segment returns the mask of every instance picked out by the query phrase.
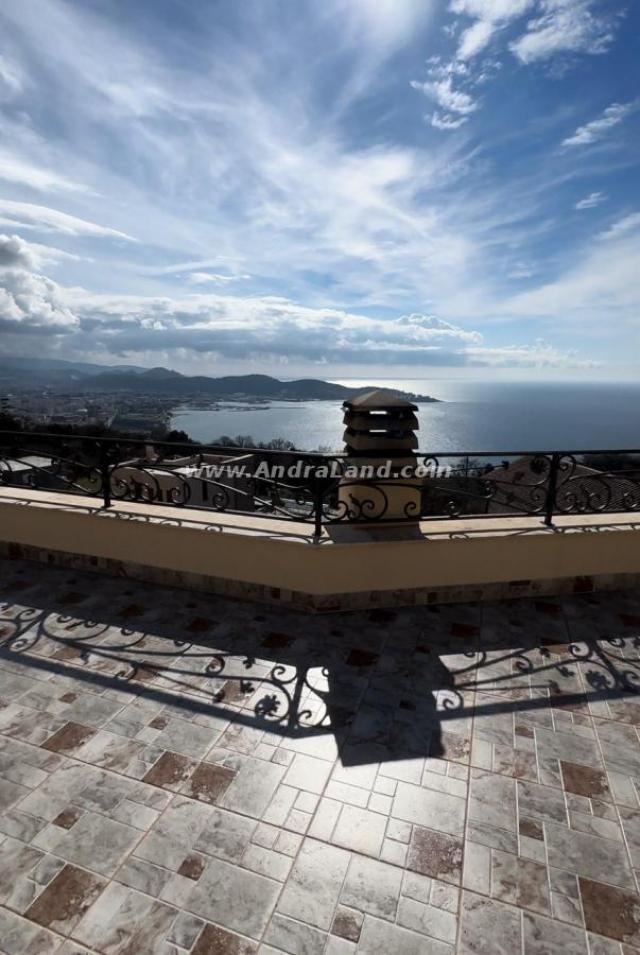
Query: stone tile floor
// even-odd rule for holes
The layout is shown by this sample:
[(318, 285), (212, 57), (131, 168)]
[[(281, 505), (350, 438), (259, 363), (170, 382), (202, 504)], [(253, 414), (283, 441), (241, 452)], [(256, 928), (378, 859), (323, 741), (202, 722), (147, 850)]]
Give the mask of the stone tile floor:
[(640, 698), (640, 593), (619, 593), (310, 617), (292, 612), (17, 561), (0, 561), (0, 952), (4, 955), (276, 955), (372, 955), (401, 952), (405, 955), (556, 955), (629, 955), (640, 952)]

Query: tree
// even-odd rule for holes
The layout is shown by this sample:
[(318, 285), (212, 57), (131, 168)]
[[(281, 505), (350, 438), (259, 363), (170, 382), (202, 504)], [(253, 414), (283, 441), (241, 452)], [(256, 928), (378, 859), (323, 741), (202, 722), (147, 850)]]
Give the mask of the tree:
[(176, 429), (168, 431), (164, 439), (166, 442), (182, 443), (196, 443), (185, 431)]
[(0, 412), (0, 431), (22, 431), (22, 423), (8, 412)]

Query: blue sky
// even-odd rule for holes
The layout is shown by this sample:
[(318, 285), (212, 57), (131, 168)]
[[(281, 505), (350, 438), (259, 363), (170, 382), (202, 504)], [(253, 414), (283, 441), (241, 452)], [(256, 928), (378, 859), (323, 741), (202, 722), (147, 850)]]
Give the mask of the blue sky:
[(403, 376), (631, 378), (640, 372), (640, 71), (638, 45), (640, 6), (635, 0), (287, 0), (135, 0), (6, 0), (0, 7), (0, 349), (6, 353), (168, 366), (192, 373), (267, 371), (282, 377)]

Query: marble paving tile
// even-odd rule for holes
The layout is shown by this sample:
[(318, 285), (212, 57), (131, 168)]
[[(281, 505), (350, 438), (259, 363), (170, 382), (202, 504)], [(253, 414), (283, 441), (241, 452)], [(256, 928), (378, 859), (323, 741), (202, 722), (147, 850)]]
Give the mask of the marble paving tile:
[(518, 803), (519, 811), (524, 815), (533, 819), (563, 823), (567, 824), (567, 813), (566, 802), (562, 791), (527, 781), (518, 781), (517, 786)]
[(250, 843), (256, 827), (256, 822), (248, 817), (219, 808), (208, 811), (207, 817), (203, 817), (204, 823), (194, 844), (194, 848), (199, 851), (231, 862), (240, 861)]
[(285, 915), (298, 918), (318, 928), (326, 930), (330, 928), (334, 912), (351, 857), (347, 851), (321, 843), (311, 839), (305, 839), (278, 904), (278, 911)]
[(18, 784), (7, 779), (0, 778), (0, 813), (4, 812), (15, 804), (30, 792), (29, 788)]
[(162, 749), (181, 754), (197, 760), (202, 759), (219, 736), (219, 732), (182, 720), (172, 719), (155, 739), (155, 745)]
[(327, 941), (327, 935), (318, 929), (299, 921), (275, 913), (264, 935), (264, 941), (279, 951), (288, 952), (301, 952), (305, 955), (321, 955), (325, 950), (325, 945)]
[(90, 727), (68, 721), (42, 744), (44, 748), (53, 752), (68, 755), (74, 755), (80, 747), (94, 736), (96, 731)]
[(319, 794), (323, 791), (332, 769), (332, 764), (325, 760), (302, 754), (296, 754), (286, 773), (283, 781), (285, 785)]
[(512, 955), (521, 951), (522, 941), (520, 910), (465, 890), (462, 900), (459, 955)]
[(357, 950), (360, 955), (378, 955), (382, 952), (401, 952), (405, 955), (453, 955), (454, 950), (452, 946), (444, 942), (427, 938), (423, 935), (404, 928), (366, 915)]
[(137, 858), (177, 871), (187, 852), (191, 849), (209, 820), (211, 819), (213, 810), (208, 806), (176, 795), (151, 830), (136, 846), (134, 853)]
[(127, 951), (141, 955), (156, 955), (160, 942), (164, 941), (177, 914), (175, 909), (117, 882), (110, 882), (73, 931), (74, 939), (106, 955), (120, 955)]
[(550, 914), (550, 901), (546, 866), (534, 861), (493, 849), (491, 853), (491, 894), (494, 898), (517, 905), (521, 908), (534, 910), (543, 914)]
[(191, 951), (191, 955), (254, 955), (257, 949), (255, 943), (234, 933), (229, 932), (219, 926), (207, 924), (198, 938), (194, 947)]
[(337, 936), (346, 941), (356, 943), (359, 941), (364, 919), (364, 913), (350, 909), (344, 906), (338, 906), (333, 921), (331, 928), (332, 935)]
[(332, 842), (344, 848), (370, 855), (377, 856), (380, 851), (384, 837), (387, 821), (384, 816), (374, 812), (349, 805), (345, 805), (341, 811), (332, 836)]
[(26, 912), (25, 917), (63, 935), (68, 935), (98, 896), (106, 884), (104, 880), (86, 871), (67, 864), (62, 869), (48, 885)]
[(407, 860), (407, 867), (423, 875), (458, 884), (460, 883), (462, 863), (462, 840), (453, 836), (414, 825)]
[(126, 860), (115, 875), (115, 879), (128, 887), (133, 888), (153, 897), (160, 897), (162, 891), (172, 875), (171, 871), (132, 856)]
[(3, 955), (53, 955), (59, 951), (60, 937), (50, 932), (33, 922), (3, 908), (0, 908), (0, 943), (2, 947)]
[(170, 752), (163, 752), (143, 777), (143, 781), (147, 784), (161, 787), (178, 792), (197, 767), (197, 763), (185, 756)]
[(84, 694), (75, 698), (64, 711), (65, 717), (69, 722), (83, 724), (97, 728), (102, 726), (122, 709), (123, 703), (121, 699), (110, 700), (93, 694)]
[(126, 856), (135, 846), (140, 838), (140, 831), (131, 827), (94, 813), (86, 813), (70, 830), (61, 830), (62, 834), (54, 846), (55, 853), (67, 861), (86, 868), (103, 875), (113, 875)]
[(585, 930), (526, 912), (523, 915), (523, 947), (524, 955), (549, 955), (556, 952), (561, 952), (565, 955), (589, 955)]
[(375, 860), (354, 856), (351, 860), (340, 899), (343, 905), (386, 919), (395, 920), (402, 882), (402, 869)]
[(465, 800), (459, 797), (437, 792), (407, 783), (399, 782), (393, 804), (392, 815), (401, 820), (461, 837), (464, 826)]
[(623, 943), (640, 947), (640, 899), (636, 893), (627, 892), (609, 885), (605, 885), (583, 878), (579, 878), (580, 893), (584, 914), (586, 927), (590, 932), (618, 940)]
[(556, 825), (546, 824), (545, 829), (549, 864), (587, 878), (594, 879), (599, 878), (619, 887), (635, 889), (635, 880), (623, 845), (613, 841), (596, 837), (592, 835), (571, 830)]
[[(610, 665), (635, 669), (634, 628), (640, 628), (640, 597), (632, 592), (378, 610), (318, 616), (118, 579), (104, 578), (47, 566), (37, 584), (0, 598), (0, 622), (43, 613), (36, 601), (64, 598), (64, 619), (45, 609), (50, 634), (10, 657), (0, 656), (0, 955), (392, 955), (640, 955), (640, 706), (629, 696), (593, 692), (589, 666), (569, 649), (599, 639), (599, 653), (607, 655), (609, 635), (622, 635)], [(263, 718), (274, 665), (290, 677), (303, 667), (308, 677), (299, 710), (309, 710), (299, 731)], [(133, 682), (113, 679), (123, 664), (111, 657), (130, 627), (141, 627), (128, 654)], [(4, 578), (0, 558), (0, 594), (21, 582), (14, 568), (32, 566), (15, 561)], [(225, 662), (222, 677), (205, 671), (218, 657)], [(69, 633), (82, 638), (85, 657), (69, 641)]]
[[(515, 831), (516, 827), (516, 786), (515, 781), (495, 774), (472, 768), (471, 772), (468, 814), (470, 820), (476, 820), (483, 825), (490, 825), (497, 828)], [(426, 827), (429, 823), (425, 822)]]
[(269, 920), (281, 890), (281, 885), (275, 881), (221, 860), (211, 861), (183, 904), (189, 912), (234, 931), (242, 933), (252, 938), (259, 939)]
[(398, 912), (398, 924), (402, 926), (413, 930), (432, 938), (454, 945), (456, 941), (457, 931), (457, 919), (454, 914), (443, 909), (408, 898), (402, 898), (400, 902)]
[(213, 804), (219, 803), (236, 775), (234, 771), (226, 767), (205, 762), (201, 762), (182, 784), (181, 791), (190, 797)]
[(242, 764), (235, 777), (220, 800), (220, 805), (240, 813), (259, 819), (266, 810), (285, 774), (285, 767), (272, 763), (247, 757)]
[(611, 794), (606, 774), (600, 770), (561, 760), (560, 764), (565, 791), (588, 797), (594, 797), (607, 801), (611, 801)]
[(24, 883), (29, 879), (33, 879), (35, 870), (45, 856), (41, 850), (26, 845), (21, 842), (10, 837), (6, 837), (0, 844), (0, 904), (7, 905), (13, 908), (26, 908), (26, 905), (15, 905), (20, 893), (25, 887)]

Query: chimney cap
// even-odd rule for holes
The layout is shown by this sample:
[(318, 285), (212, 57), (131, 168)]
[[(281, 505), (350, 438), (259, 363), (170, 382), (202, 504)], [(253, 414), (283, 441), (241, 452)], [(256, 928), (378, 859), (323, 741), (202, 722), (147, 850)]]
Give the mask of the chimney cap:
[(354, 409), (366, 411), (374, 410), (401, 409), (417, 411), (419, 407), (410, 401), (400, 397), (392, 391), (383, 389), (374, 389), (363, 393), (351, 399), (346, 399), (343, 403), (343, 408), (348, 409)]

